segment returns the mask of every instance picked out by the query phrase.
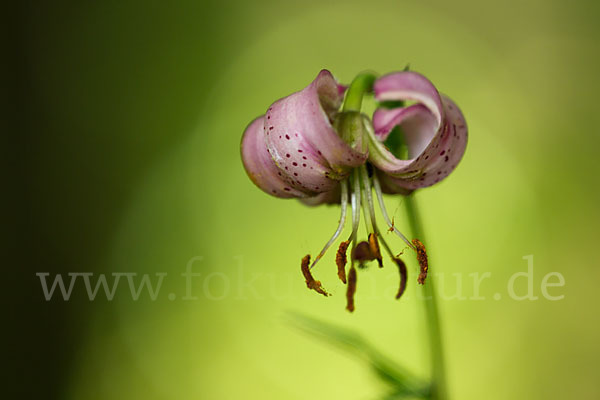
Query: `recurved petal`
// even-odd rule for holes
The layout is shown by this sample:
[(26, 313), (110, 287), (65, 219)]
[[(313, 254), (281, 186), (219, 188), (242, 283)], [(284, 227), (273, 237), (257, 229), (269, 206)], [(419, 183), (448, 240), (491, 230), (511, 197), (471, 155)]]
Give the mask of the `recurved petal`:
[(434, 85), (426, 78), (421, 74), (411, 71), (402, 71), (388, 74), (377, 79), (374, 85), (375, 98), (379, 101), (402, 100), (413, 100), (426, 106), (431, 112), (438, 123), (441, 123), (442, 115), (442, 106), (440, 97), (438, 92)]
[[(385, 191), (397, 193), (433, 185), (447, 176), (457, 165), (465, 151), (467, 139), (467, 130), (464, 118), (457, 106), (448, 98), (440, 95), (430, 82), (422, 76), (413, 72), (402, 72), (388, 75), (375, 83), (375, 92), (378, 100), (415, 100), (419, 103), (405, 107), (376, 110), (373, 120), (374, 128), (369, 131), (370, 145), (369, 161), (388, 176), (381, 179)], [(409, 152), (409, 159), (405, 160), (398, 159), (383, 143), (395, 126), (401, 126)]]
[(378, 108), (375, 112), (373, 118), (373, 124), (375, 128), (375, 136), (382, 142), (386, 140), (393, 128), (399, 125), (403, 128), (404, 140), (409, 150), (409, 156), (419, 155), (427, 146), (432, 141), (437, 129), (437, 122), (433, 114), (423, 104), (416, 104), (408, 107), (390, 109)]
[(274, 196), (283, 198), (298, 197), (306, 197), (307, 194), (294, 188), (286, 183), (283, 178), (283, 173), (276, 165), (270, 155), (265, 144), (264, 125), (264, 115), (252, 121), (245, 130), (242, 138), (241, 147), (241, 153), (243, 164), (248, 175), (254, 184), (267, 193)]
[(310, 190), (319, 193), (329, 191), (355, 167), (365, 163), (367, 156), (366, 151), (360, 152), (352, 148), (342, 140), (333, 127), (332, 122), (342, 102), (344, 90), (335, 80), (329, 71), (323, 69), (313, 82), (305, 89), (277, 101), (267, 110), (265, 122), (266, 142), (271, 155), (278, 166), (293, 177), (297, 189), (303, 191)]

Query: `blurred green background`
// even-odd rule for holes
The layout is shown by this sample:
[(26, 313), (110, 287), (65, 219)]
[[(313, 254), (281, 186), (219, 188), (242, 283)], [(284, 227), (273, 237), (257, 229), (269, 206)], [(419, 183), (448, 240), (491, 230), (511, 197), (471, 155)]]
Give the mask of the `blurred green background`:
[[(316, 254), (336, 227), (339, 210), (333, 207), (308, 208), (295, 201), (270, 198), (252, 185), (240, 163), (239, 142), (245, 125), (277, 99), (306, 86), (323, 67), (347, 84), (361, 70), (370, 69), (382, 73), (402, 69), (408, 62), (460, 105), (469, 125), (470, 139), (464, 161), (447, 180), (418, 194), (433, 266), (446, 297), (440, 302), (452, 399), (499, 399), (600, 398), (597, 361), (600, 353), (597, 289), (599, 275), (597, 247), (600, 193), (598, 184), (599, 112), (598, 2), (579, 1), (304, 1), (208, 1), (186, 2), (130, 1), (20, 3), (12, 22), (15, 73), (10, 74), (15, 121), (24, 134), (15, 135), (19, 149), (6, 157), (17, 169), (18, 201), (24, 212), (14, 216), (21, 274), (14, 289), (18, 352), (9, 364), (18, 377), (11, 387), (23, 397), (78, 399), (308, 399), (312, 398), (377, 399), (387, 391), (365, 363), (297, 330), (288, 322), (287, 311), (296, 311), (360, 332), (389, 357), (425, 377), (427, 368), (422, 316), (413, 278), (403, 300), (392, 300), (398, 281), (394, 268), (360, 270), (356, 313), (345, 312), (344, 288), (336, 279), (332, 253), (317, 268), (316, 275), (335, 296), (326, 299), (306, 290), (298, 265), (304, 253)], [(71, 299), (45, 301), (36, 272), (63, 273), (75, 272), (148, 274), (167, 273), (155, 302), (145, 292), (134, 302), (123, 279), (112, 302), (100, 293), (95, 301), (89, 301), (81, 281), (75, 285)], [(514, 273), (527, 270), (527, 255), (533, 255), (535, 301), (510, 299), (506, 284)], [(566, 285), (549, 291), (565, 297), (557, 302), (544, 299), (539, 288), (548, 272), (561, 272)], [(399, 229), (408, 229), (400, 198), (386, 199)], [(193, 300), (185, 300), (185, 279), (181, 276), (193, 259)], [(480, 287), (481, 300), (473, 300), (473, 272), (492, 274)], [(466, 299), (451, 298), (459, 279)], [(520, 295), (528, 290), (523, 278), (515, 285)], [(401, 242), (390, 236), (389, 241), (400, 251)]]

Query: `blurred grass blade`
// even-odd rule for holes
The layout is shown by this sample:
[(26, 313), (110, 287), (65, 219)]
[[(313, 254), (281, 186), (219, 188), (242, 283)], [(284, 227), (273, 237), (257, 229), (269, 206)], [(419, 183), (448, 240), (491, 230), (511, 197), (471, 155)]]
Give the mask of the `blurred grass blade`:
[(386, 357), (377, 350), (360, 335), (350, 330), (294, 312), (290, 312), (291, 321), (294, 326), (302, 331), (310, 334), (328, 342), (368, 362), (378, 377), (393, 387), (393, 393), (391, 398), (422, 398), (426, 396), (428, 385), (424, 382), (393, 361)]

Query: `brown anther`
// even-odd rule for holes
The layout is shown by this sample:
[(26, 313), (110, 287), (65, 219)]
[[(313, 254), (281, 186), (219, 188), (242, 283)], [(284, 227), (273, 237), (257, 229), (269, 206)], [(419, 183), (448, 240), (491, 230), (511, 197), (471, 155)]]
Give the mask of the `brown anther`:
[(357, 246), (353, 249), (352, 254), (352, 259), (359, 262), (361, 264), (367, 261), (371, 261), (376, 259), (371, 249), (371, 245), (368, 242), (364, 241), (357, 244)]
[(351, 265), (348, 275), (347, 294), (346, 292), (347, 304), (346, 308), (349, 312), (353, 312), (355, 310), (354, 301), (354, 296), (356, 291), (357, 277), (357, 273), (355, 268)]
[(377, 238), (377, 235), (373, 233), (370, 233), (368, 239), (369, 245), (372, 253), (375, 258), (378, 262), (379, 267), (381, 268), (383, 267), (382, 258), (379, 245)]
[(310, 255), (306, 255), (301, 262), (301, 269), (305, 279), (307, 287), (325, 296), (330, 296), (323, 288), (320, 281), (315, 280), (312, 275), (309, 268), (310, 262)]
[(393, 232), (394, 230), (394, 217), (392, 217), (391, 225), (389, 229), (388, 228), (388, 232)]
[(347, 281), (346, 276), (345, 268), (347, 261), (347, 254), (346, 256), (347, 249), (351, 241), (344, 241), (340, 243), (338, 250), (336, 254), (336, 263), (338, 270), (338, 276), (345, 285)]
[(417, 258), (420, 268), (420, 272), (417, 280), (419, 284), (423, 285), (427, 276), (428, 270), (428, 259), (425, 247), (421, 241), (417, 239), (413, 239), (412, 242), (416, 249), (417, 253)]
[(393, 259), (394, 261), (397, 265), (399, 270), (400, 276), (400, 286), (395, 298), (398, 299), (401, 297), (405, 290), (407, 281), (407, 269), (405, 264), (401, 259), (397, 257)]

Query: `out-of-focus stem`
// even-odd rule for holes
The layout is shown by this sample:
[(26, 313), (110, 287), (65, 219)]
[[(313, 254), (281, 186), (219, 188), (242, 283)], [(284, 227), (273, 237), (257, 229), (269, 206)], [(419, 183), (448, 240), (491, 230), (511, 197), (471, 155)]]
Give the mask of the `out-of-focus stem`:
[[(431, 378), (431, 400), (447, 400), (447, 396), (445, 375), (445, 369), (439, 317), (437, 305), (436, 293), (434, 287), (434, 278), (430, 272), (425, 283), (422, 288), (424, 307), (426, 318), (430, 356)], [(425, 237), (419, 214), (417, 205), (413, 194), (406, 196), (404, 201), (410, 225), (414, 238), (417, 238), (424, 243), (427, 243)]]

